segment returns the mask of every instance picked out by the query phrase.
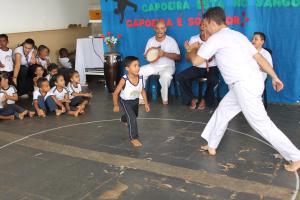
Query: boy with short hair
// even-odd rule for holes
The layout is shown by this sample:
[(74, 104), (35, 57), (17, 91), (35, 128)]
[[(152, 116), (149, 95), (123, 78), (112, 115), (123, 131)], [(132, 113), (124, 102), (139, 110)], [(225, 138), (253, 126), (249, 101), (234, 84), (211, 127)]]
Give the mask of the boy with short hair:
[(8, 36), (5, 34), (0, 34), (0, 72), (7, 72), (9, 76), (9, 80), (11, 81), (13, 74), (13, 61), (12, 57), (13, 53), (12, 49), (8, 48)]
[(53, 94), (50, 92), (50, 88), (48, 80), (46, 78), (42, 77), (37, 80), (37, 85), (39, 89), (39, 90), (34, 91), (33, 96), (33, 101), (34, 107), (38, 116), (42, 117), (46, 117), (46, 114), (50, 112), (55, 112), (57, 117), (58, 116), (60, 115), (64, 112), (61, 110), (59, 110), (53, 98), (52, 99)]
[(55, 86), (53, 79), (52, 79), (54, 75), (58, 74), (58, 67), (55, 63), (51, 63), (51, 65), (50, 63), (47, 69), (48, 73), (48, 74), (45, 78), (47, 79), (49, 83), (51, 88)]
[(139, 96), (142, 95), (145, 103), (145, 108), (146, 112), (150, 112), (150, 108), (147, 100), (147, 96), (144, 87), (143, 80), (143, 76), (140, 76), (139, 73), (140, 67), (138, 58), (133, 56), (127, 56), (124, 60), (126, 70), (128, 74), (123, 76), (113, 94), (113, 102), (114, 106), (113, 111), (115, 112), (119, 112), (119, 103), (118, 101), (120, 93), (122, 107), (124, 108), (125, 114), (121, 117), (121, 121), (127, 125), (129, 129), (129, 139), (134, 147), (139, 147), (143, 145), (138, 139), (139, 135), (137, 125), (137, 120), (139, 104)]

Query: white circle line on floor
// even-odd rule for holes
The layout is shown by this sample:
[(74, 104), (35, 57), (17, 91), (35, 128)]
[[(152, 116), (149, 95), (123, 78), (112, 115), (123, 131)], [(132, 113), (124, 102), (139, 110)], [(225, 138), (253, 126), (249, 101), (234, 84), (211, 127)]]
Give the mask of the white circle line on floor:
[[(48, 129), (31, 134), (14, 141), (11, 142), (0, 147), (0, 151), (7, 147), (8, 147), (21, 141), (25, 140), (34, 136), (60, 129), (89, 124), (106, 122), (119, 121), (121, 120), (119, 119), (108, 119), (110, 120), (105, 120), (91, 121), (67, 125)], [(152, 120), (169, 121), (180, 122), (196, 124), (206, 125), (207, 123), (196, 121), (192, 121), (176, 119), (160, 118), (138, 118), (138, 120)], [(274, 147), (265, 141), (254, 136), (233, 129), (227, 128), (227, 130), (249, 137), (262, 143), (277, 151)], [(295, 200), (297, 197), (299, 190), (299, 177), (297, 172), (295, 172), (296, 181), (295, 185), (295, 189), (292, 198), (291, 196), (291, 200)]]

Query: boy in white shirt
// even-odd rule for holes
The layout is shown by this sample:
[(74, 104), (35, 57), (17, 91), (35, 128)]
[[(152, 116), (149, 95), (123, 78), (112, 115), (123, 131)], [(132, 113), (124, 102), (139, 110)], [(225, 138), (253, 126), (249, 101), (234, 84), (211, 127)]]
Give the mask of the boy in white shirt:
[[(260, 32), (255, 32), (252, 39), (252, 43), (254, 46), (258, 51), (269, 63), (273, 68), (273, 66), (272, 57), (270, 53), (265, 49), (263, 48), (264, 42), (265, 44), (266, 37), (264, 33)], [(267, 73), (266, 73), (262, 71), (263, 79), (266, 80), (267, 78)]]
[[(175, 61), (180, 60), (180, 51), (177, 42), (171, 37), (165, 34), (167, 29), (165, 22), (159, 21), (155, 26), (156, 35), (149, 39), (146, 45), (144, 56), (148, 50), (153, 47), (159, 48), (159, 54), (160, 58), (156, 62), (146, 65), (142, 66), (140, 70), (140, 75), (144, 76), (144, 84), (145, 84), (149, 76), (154, 75), (160, 75), (159, 81), (161, 85), (161, 95), (164, 106), (168, 104), (168, 89), (170, 85), (173, 78), (173, 74), (175, 73)], [(142, 96), (140, 96), (141, 103), (143, 103)]]
[(7, 72), (9, 76), (9, 80), (11, 81), (13, 74), (13, 60), (12, 55), (13, 57), (13, 53), (12, 49), (8, 48), (8, 36), (5, 34), (0, 34), (0, 72)]
[(293, 162), (284, 166), (287, 171), (297, 171), (300, 167), (300, 151), (293, 144), (276, 126), (267, 115), (261, 97), (264, 87), (263, 76), (262, 78), (260, 68), (271, 76), (273, 88), (278, 92), (283, 89), (284, 85), (278, 77), (269, 63), (257, 50), (249, 41), (247, 37), (238, 32), (227, 28), (226, 23), (226, 17), (224, 11), (221, 7), (214, 7), (207, 10), (204, 16), (204, 22), (207, 27), (207, 31), (211, 35), (205, 44), (203, 44), (197, 52), (193, 50), (191, 58), (192, 62), (196, 66), (201, 64), (215, 55), (218, 66), (221, 73), (230, 90), (222, 100), (206, 126), (201, 136), (209, 143), (201, 148), (207, 150), (210, 155), (216, 155), (216, 151), (228, 125), (229, 121), (242, 111), (251, 127), (262, 136), (288, 161)]

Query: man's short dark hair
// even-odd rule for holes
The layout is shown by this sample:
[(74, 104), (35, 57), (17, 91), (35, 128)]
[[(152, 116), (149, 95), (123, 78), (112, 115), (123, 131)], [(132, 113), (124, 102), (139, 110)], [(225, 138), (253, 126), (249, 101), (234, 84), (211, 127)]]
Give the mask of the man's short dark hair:
[(129, 67), (130, 66), (132, 62), (140, 60), (136, 57), (134, 56), (127, 56), (126, 58), (125, 56), (124, 63), (125, 67)]
[(5, 38), (6, 41), (8, 41), (8, 36), (5, 34), (0, 34), (0, 38)]
[(38, 88), (41, 88), (42, 84), (42, 83), (47, 82), (49, 81), (44, 77), (42, 77), (37, 80), (37, 84)]
[(226, 16), (223, 8), (219, 7), (212, 7), (207, 10), (203, 16), (203, 18), (209, 20), (209, 21), (211, 20), (215, 21), (218, 25), (226, 24)]
[(266, 37), (264, 33), (262, 32), (254, 32), (254, 35), (259, 35), (262, 40), (266, 41)]

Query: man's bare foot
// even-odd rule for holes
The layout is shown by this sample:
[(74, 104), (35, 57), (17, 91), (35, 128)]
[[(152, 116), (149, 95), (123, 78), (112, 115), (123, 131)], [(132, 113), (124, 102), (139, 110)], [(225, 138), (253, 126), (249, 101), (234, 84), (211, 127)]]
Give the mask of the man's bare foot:
[(35, 116), (35, 112), (29, 111), (28, 114), (29, 117), (31, 118)]
[(137, 139), (133, 139), (135, 140), (131, 140), (132, 145), (135, 147), (141, 147), (142, 145), (142, 143)]
[(197, 100), (195, 99), (194, 98), (191, 102), (190, 109), (196, 109), (197, 104)]
[(284, 165), (285, 170), (290, 171), (288, 172), (293, 172), (297, 171), (300, 167), (300, 160), (293, 162), (290, 164), (288, 164)]
[(139, 99), (139, 105), (144, 105), (145, 104), (144, 99)]
[(198, 109), (200, 110), (204, 110), (206, 106), (205, 100), (203, 98), (200, 102)]
[(62, 110), (56, 109), (56, 116), (60, 116), (63, 112)]
[(168, 101), (163, 101), (163, 103), (162, 101), (163, 105), (168, 105)]
[(20, 120), (24, 119), (25, 115), (29, 114), (28, 113), (28, 111), (26, 110), (23, 112), (18, 114), (20, 115), (18, 116)]
[(205, 146), (201, 146), (200, 149), (201, 150), (208, 151), (208, 154), (212, 156), (215, 156), (216, 154), (216, 149), (211, 148), (207, 145), (203, 145)]

